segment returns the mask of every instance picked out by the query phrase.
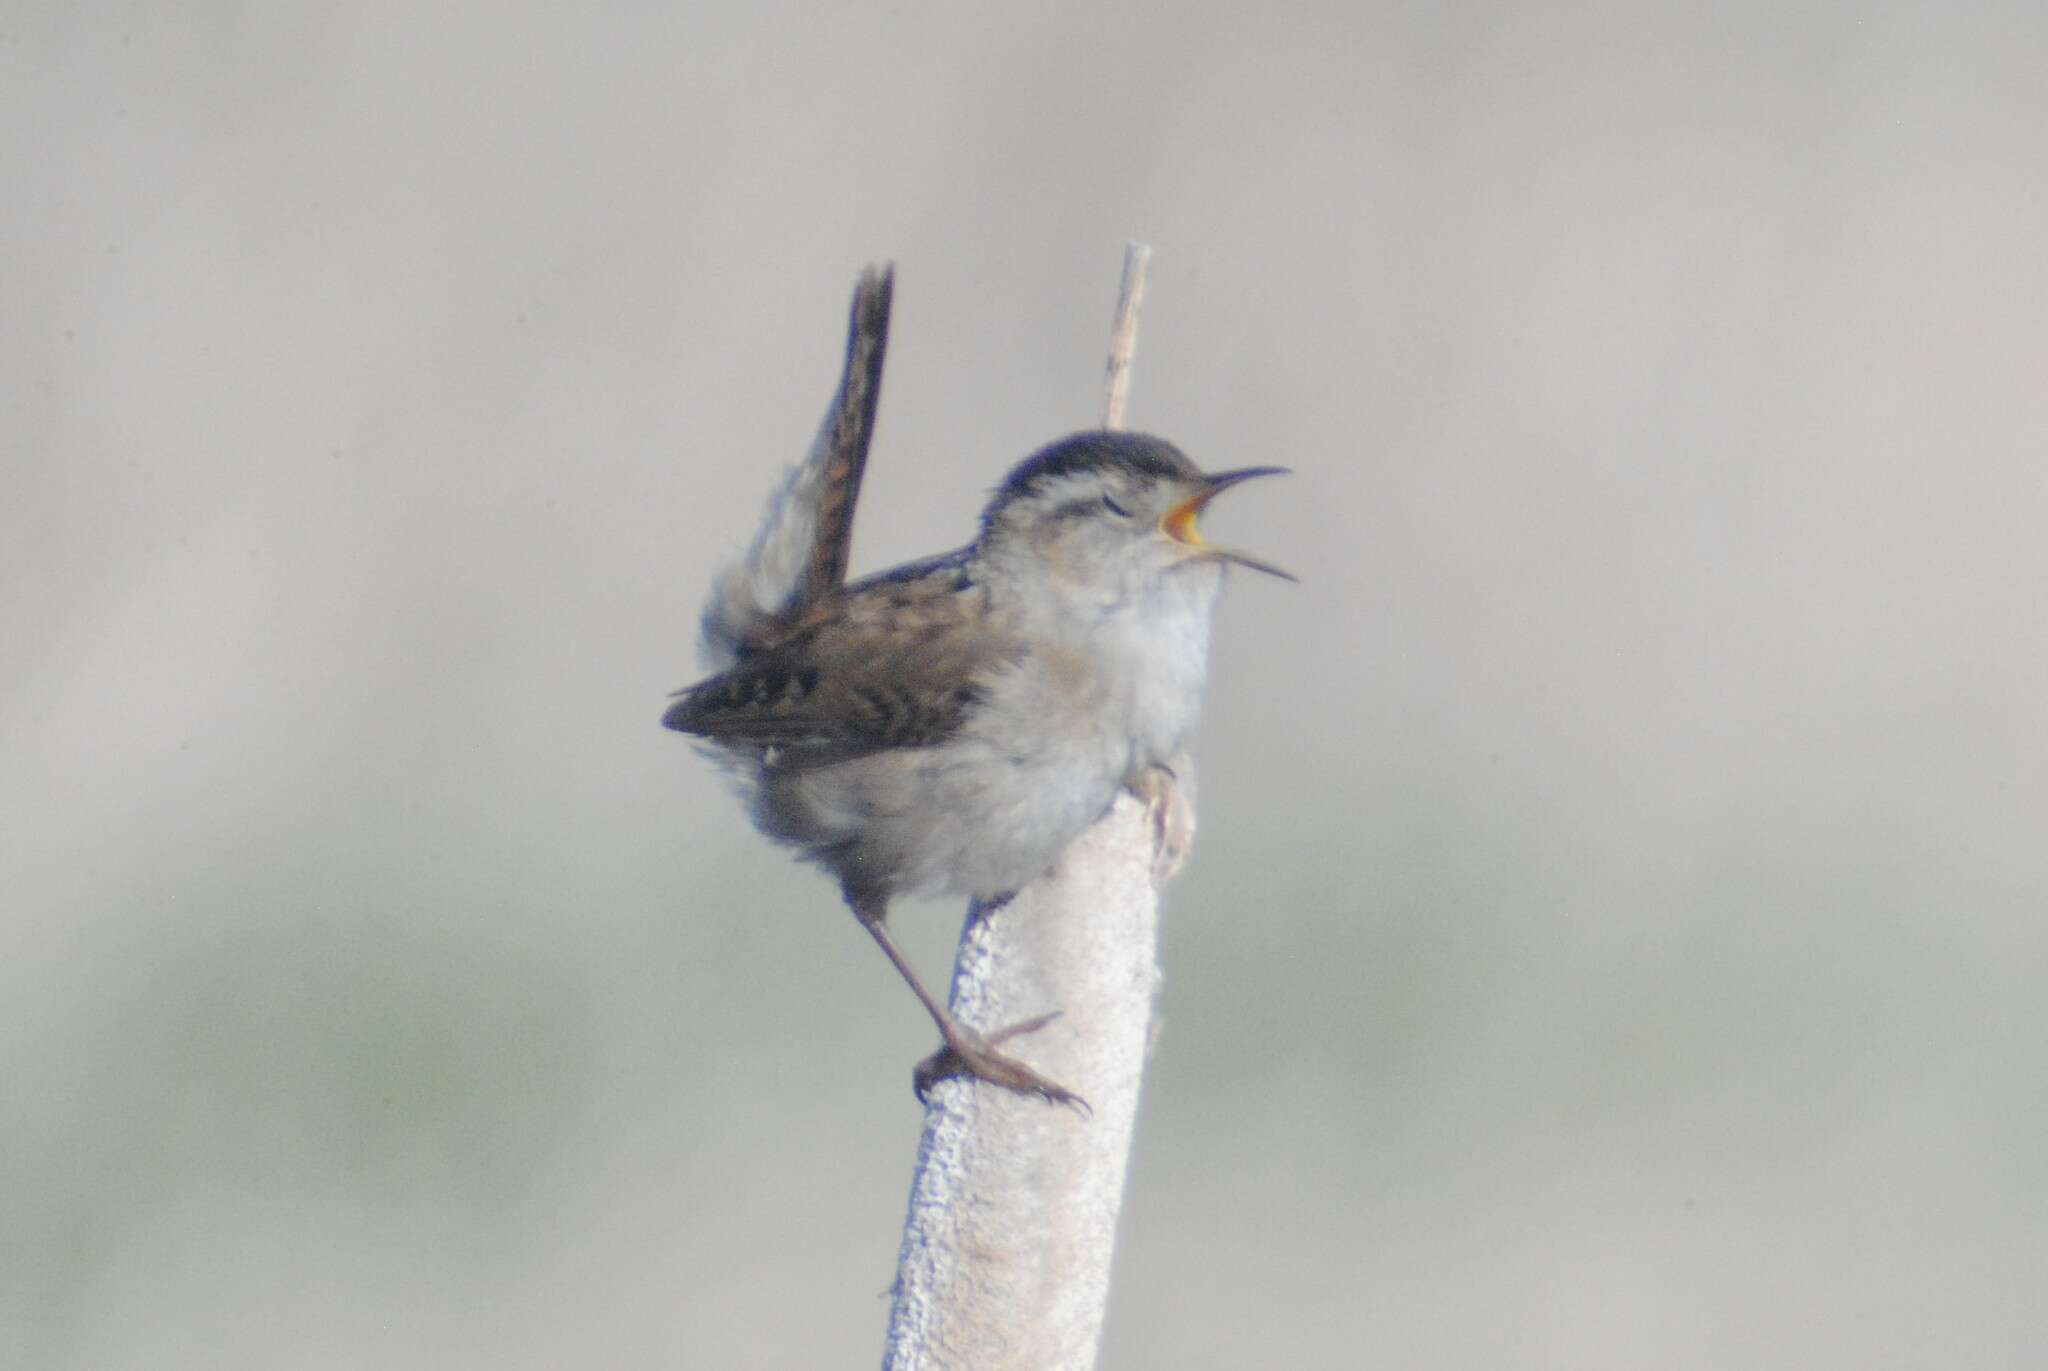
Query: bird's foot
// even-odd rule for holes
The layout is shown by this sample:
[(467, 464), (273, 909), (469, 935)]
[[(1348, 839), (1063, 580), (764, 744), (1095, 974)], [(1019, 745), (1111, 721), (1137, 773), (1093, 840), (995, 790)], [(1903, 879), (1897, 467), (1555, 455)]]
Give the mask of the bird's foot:
[(959, 1076), (977, 1079), (1021, 1094), (1034, 1095), (1050, 1103), (1071, 1106), (1084, 1115), (1093, 1112), (1083, 1098), (1021, 1062), (996, 1050), (999, 1044), (1040, 1029), (1059, 1016), (1058, 1010), (1013, 1024), (988, 1036), (955, 1022), (945, 1032), (946, 1046), (916, 1066), (913, 1085), (920, 1101), (924, 1103), (932, 1086), (942, 1080)]
[(1195, 829), (1191, 761), (1181, 755), (1174, 766), (1152, 764), (1126, 781), (1124, 787), (1145, 805), (1153, 831), (1153, 880), (1159, 886), (1179, 872), (1191, 848)]

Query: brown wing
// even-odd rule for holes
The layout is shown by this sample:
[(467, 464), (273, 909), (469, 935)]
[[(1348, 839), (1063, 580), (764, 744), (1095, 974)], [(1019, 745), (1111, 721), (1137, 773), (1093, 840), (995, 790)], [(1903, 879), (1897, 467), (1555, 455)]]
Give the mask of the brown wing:
[(1012, 657), (1011, 645), (989, 624), (985, 603), (964, 554), (954, 554), (866, 580), (812, 607), (781, 639), (748, 654), (737, 666), (682, 691), (663, 719), (665, 726), (731, 746), (778, 749), (777, 765), (820, 766), (891, 748), (927, 746), (952, 735), (982, 696), (987, 673)]

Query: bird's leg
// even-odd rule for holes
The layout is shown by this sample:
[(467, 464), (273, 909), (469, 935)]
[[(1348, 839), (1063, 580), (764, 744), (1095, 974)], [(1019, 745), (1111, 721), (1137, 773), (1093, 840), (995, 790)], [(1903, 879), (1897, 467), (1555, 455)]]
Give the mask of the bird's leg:
[(1072, 1105), (1084, 1113), (1089, 1112), (1086, 1100), (1019, 1061), (996, 1050), (997, 1045), (1041, 1028), (1059, 1016), (1055, 1010), (986, 1035), (959, 1022), (926, 988), (893, 939), (882, 918), (856, 903), (853, 907), (857, 917), (928, 1012), (944, 1039), (945, 1048), (919, 1064), (914, 1073), (914, 1087), (921, 1102), (939, 1080), (964, 1075), (1019, 1093), (1035, 1095), (1051, 1103)]

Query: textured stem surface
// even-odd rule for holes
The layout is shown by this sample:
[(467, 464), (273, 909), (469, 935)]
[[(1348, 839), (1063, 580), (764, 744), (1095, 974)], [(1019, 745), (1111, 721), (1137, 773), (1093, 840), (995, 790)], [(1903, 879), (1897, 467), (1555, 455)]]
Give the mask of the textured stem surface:
[(890, 1368), (975, 1368), (985, 1371), (1093, 1367), (1104, 1316), (1115, 1235), (1158, 979), (1154, 823), (1147, 805), (1124, 793), (1108, 816), (1072, 845), (1054, 870), (995, 911), (971, 910), (956, 966), (951, 1005), (966, 1022), (993, 1028), (1059, 1007), (1062, 1017), (1005, 1047), (1090, 1101), (1089, 1115), (961, 1078), (942, 1082), (931, 1093), (900, 1259), (886, 1363)]

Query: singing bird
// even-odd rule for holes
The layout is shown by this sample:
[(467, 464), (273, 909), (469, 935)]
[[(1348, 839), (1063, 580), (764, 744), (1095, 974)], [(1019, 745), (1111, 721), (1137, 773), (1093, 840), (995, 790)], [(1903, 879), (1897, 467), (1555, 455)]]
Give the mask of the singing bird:
[(1167, 440), (1131, 432), (1085, 431), (1055, 441), (1016, 465), (991, 496), (972, 541), (960, 548), (846, 584), (847, 542), (875, 413), (892, 290), (891, 272), (866, 273), (855, 294), (844, 378), (812, 452), (781, 487), (747, 556), (720, 577), (704, 615), (704, 642), (718, 673), (677, 693), (663, 724), (706, 741), (743, 784), (756, 826), (836, 877), (847, 903), (924, 1005), (946, 1046), (918, 1069), (919, 1095), (938, 1076), (962, 1074), (1059, 1103), (1079, 1098), (997, 1047), (1048, 1022), (1051, 1013), (987, 1036), (956, 1020), (916, 976), (885, 923), (897, 894), (954, 894), (994, 902), (1038, 876), (1133, 783), (1180, 752), (1196, 722), (1207, 665), (1211, 618), (1229, 563), (1293, 580), (1271, 563), (1204, 541), (1197, 517), (1221, 491), (1283, 469), (1263, 466), (1206, 474)]

